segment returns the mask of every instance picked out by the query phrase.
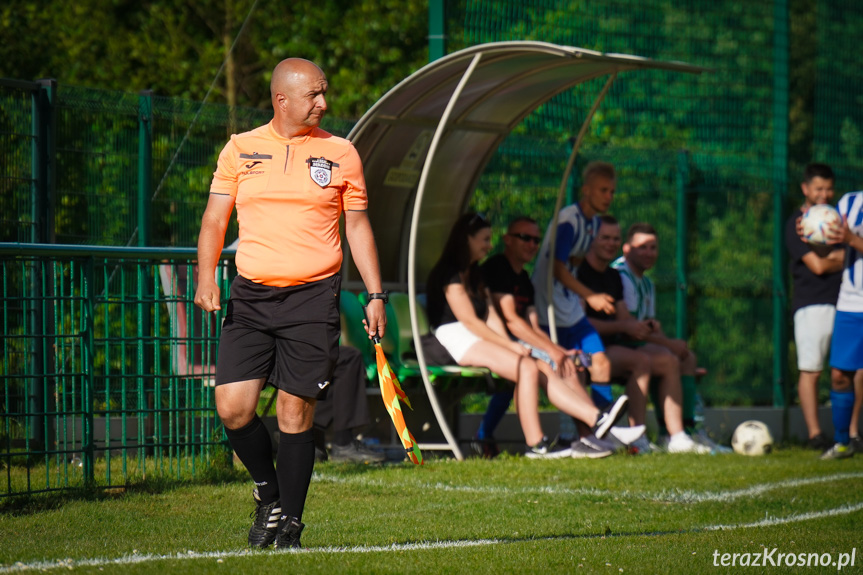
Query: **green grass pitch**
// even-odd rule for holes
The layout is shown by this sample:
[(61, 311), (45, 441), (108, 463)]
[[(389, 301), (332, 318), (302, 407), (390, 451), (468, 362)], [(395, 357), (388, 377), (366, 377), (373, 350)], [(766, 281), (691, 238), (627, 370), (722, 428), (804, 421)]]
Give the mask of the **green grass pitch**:
[(0, 513), (0, 574), (36, 571), (94, 573), (394, 573), (716, 573), (863, 572), (863, 547), (859, 527), (863, 521), (863, 455), (840, 461), (820, 461), (814, 452), (792, 447), (761, 457), (654, 454), (640, 457), (617, 456), (597, 461), (572, 460), (536, 461), (514, 456), (461, 462), (431, 457), (423, 467), (409, 465), (369, 466), (328, 463), (317, 464), (303, 520), (306, 524), (302, 552), (248, 551), (244, 547), (252, 509), (251, 486), (242, 469), (211, 482), (151, 483), (120, 493), (37, 496), (24, 505), (5, 505)]

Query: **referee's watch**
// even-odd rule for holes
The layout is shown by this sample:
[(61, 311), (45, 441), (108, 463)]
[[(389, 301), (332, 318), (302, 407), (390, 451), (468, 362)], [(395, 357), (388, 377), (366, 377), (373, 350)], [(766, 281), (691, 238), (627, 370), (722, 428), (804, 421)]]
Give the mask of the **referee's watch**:
[(390, 291), (386, 290), (382, 293), (369, 293), (368, 296), (369, 301), (377, 299), (383, 300), (383, 303), (387, 305), (389, 297), (389, 292)]

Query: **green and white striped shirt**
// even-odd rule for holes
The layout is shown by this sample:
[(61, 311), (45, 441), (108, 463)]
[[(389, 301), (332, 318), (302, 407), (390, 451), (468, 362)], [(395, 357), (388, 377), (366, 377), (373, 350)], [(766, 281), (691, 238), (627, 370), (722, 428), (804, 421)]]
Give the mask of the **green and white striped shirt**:
[(629, 267), (625, 259), (621, 256), (610, 265), (620, 273), (623, 286), (624, 300), (630, 313), (638, 320), (655, 319), (655, 286), (648, 276), (637, 277)]

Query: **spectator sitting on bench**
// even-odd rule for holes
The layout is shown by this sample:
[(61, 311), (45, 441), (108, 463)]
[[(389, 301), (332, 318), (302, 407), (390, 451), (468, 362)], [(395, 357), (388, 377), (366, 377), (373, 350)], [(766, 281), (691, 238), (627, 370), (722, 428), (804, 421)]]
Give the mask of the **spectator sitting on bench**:
[[(677, 371), (681, 382), (683, 426), (697, 443), (715, 451), (730, 451), (730, 449), (717, 445), (702, 431), (695, 428), (695, 407), (697, 399), (697, 392), (695, 380), (697, 360), (685, 341), (667, 337), (655, 315), (656, 292), (653, 282), (644, 273), (655, 265), (658, 257), (658, 237), (653, 225), (641, 222), (629, 226), (623, 248), (623, 254), (610, 265), (620, 273), (623, 286), (623, 298), (630, 313), (640, 321), (647, 321), (652, 331), (645, 339), (642, 349), (651, 356), (652, 364), (651, 373), (655, 375), (667, 370)], [(664, 443), (663, 438), (671, 430), (663, 430), (661, 414), (662, 405), (653, 398), (660, 430), (660, 443)]]
[(489, 305), (490, 297), (485, 287), (478, 262), (490, 252), (490, 223), (478, 214), (469, 213), (460, 217), (452, 228), (441, 256), (431, 271), (427, 284), (428, 319), (435, 330), (435, 336), (458, 364), (485, 367), (504, 378), (514, 381), (517, 412), (527, 444), (526, 456), (530, 458), (555, 458), (572, 456), (571, 447), (557, 445), (543, 434), (538, 411), (539, 387), (544, 387), (552, 404), (570, 415), (588, 423), (597, 437), (603, 437), (623, 411), (627, 398), (623, 395), (605, 412), (599, 411), (590, 401), (585, 391), (578, 386), (571, 388), (544, 362), (535, 361), (526, 347), (510, 339), (493, 305)]
[[(535, 306), (534, 290), (530, 277), (524, 267), (536, 256), (541, 240), (538, 223), (530, 217), (515, 218), (509, 225), (504, 239), (504, 252), (491, 257), (481, 266), (483, 278), (490, 291), (497, 312), (502, 318), (510, 336), (529, 349), (532, 355), (542, 367), (546, 365), (570, 387), (574, 389), (583, 402), (594, 405), (580, 383), (578, 370), (585, 370), (580, 364), (577, 370), (574, 359), (575, 350), (568, 350), (552, 342), (548, 334), (540, 327)], [(611, 453), (614, 446), (595, 438), (585, 424), (576, 420), (581, 436), (580, 441), (573, 441), (571, 445), (574, 457), (598, 458)], [(502, 392), (492, 397), (476, 439), (484, 440), (480, 445), (487, 445), (495, 426), (506, 410), (513, 394)]]
[[(629, 414), (631, 425), (644, 428), (647, 398), (651, 374), (658, 377), (658, 399), (654, 401), (658, 414), (661, 401), (664, 424), (669, 434), (668, 451), (676, 453), (688, 452), (707, 453), (710, 449), (696, 443), (684, 431), (681, 409), (681, 388), (678, 363), (662, 355), (654, 363), (651, 356), (644, 350), (645, 341), (654, 333), (650, 321), (636, 319), (630, 313), (623, 299), (624, 291), (621, 275), (609, 265), (616, 256), (621, 244), (620, 226), (615, 218), (609, 215), (603, 215), (596, 238), (577, 271), (578, 279), (588, 288), (598, 293), (606, 293), (614, 298), (615, 314), (610, 314), (587, 307), (586, 312), (589, 320), (601, 337), (612, 366), (612, 377), (628, 377), (626, 389), (630, 400)], [(650, 453), (653, 449), (643, 433), (631, 446), (636, 453)]]

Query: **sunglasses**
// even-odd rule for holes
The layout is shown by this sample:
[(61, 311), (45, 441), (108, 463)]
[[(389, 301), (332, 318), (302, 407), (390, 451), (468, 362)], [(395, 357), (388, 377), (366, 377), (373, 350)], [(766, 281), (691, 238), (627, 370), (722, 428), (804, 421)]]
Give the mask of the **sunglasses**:
[(542, 242), (540, 237), (527, 234), (519, 233), (510, 233), (509, 235), (517, 238), (525, 242), (531, 242), (538, 245)]

